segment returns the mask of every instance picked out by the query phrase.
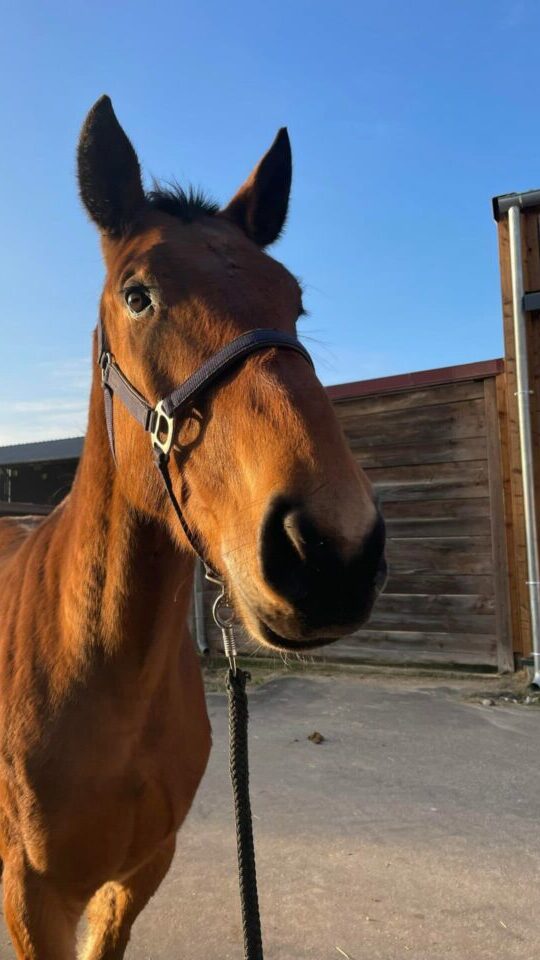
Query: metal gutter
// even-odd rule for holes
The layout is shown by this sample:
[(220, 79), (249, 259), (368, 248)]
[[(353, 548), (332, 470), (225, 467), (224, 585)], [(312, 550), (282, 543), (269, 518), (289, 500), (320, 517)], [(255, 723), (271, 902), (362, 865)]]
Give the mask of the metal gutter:
[(536, 189), (522, 193), (512, 193), (495, 197), (492, 199), (494, 218), (498, 223), (501, 217), (508, 213), (511, 207), (516, 207), (521, 210), (526, 208), (540, 206), (540, 190)]

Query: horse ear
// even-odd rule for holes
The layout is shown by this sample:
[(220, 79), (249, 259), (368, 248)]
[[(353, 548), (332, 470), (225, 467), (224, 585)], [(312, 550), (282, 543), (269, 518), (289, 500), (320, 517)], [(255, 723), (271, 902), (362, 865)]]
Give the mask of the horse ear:
[(145, 198), (138, 159), (134, 148), (117, 120), (109, 96), (102, 96), (94, 105), (88, 114), (82, 129), (78, 146), (78, 178), (81, 198), (91, 218), (102, 231), (111, 234), (119, 234), (144, 202)]
[(281, 128), (272, 145), (248, 178), (221, 214), (241, 227), (248, 237), (261, 247), (271, 244), (278, 238), (284, 226), (287, 214), (292, 174), (292, 162), (290, 142), (286, 128)]

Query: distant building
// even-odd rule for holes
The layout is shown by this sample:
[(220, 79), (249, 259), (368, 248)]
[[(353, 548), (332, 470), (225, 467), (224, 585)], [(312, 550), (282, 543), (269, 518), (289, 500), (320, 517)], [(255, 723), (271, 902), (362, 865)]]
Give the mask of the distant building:
[(83, 447), (84, 436), (71, 438), (11, 445), (0, 447), (0, 515), (13, 515), (29, 513), (46, 513), (63, 499), (69, 491)]

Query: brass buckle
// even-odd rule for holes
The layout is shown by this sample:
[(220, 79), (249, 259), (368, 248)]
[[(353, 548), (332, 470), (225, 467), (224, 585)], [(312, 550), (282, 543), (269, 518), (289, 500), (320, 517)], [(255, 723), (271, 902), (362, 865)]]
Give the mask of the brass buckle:
[(159, 449), (165, 456), (168, 456), (173, 443), (174, 435), (174, 418), (167, 415), (163, 408), (163, 400), (159, 400), (154, 410), (154, 424), (151, 433), (151, 441), (155, 449)]
[(107, 381), (107, 377), (109, 369), (112, 363), (112, 356), (110, 352), (106, 351), (101, 354), (98, 362), (101, 369), (101, 373), (102, 381), (105, 384)]

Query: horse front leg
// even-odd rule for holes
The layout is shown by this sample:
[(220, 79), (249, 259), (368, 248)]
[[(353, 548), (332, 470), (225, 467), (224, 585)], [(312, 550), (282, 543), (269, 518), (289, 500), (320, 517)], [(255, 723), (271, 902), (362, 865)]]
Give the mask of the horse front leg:
[(60, 893), (48, 879), (34, 871), (22, 853), (9, 856), (4, 863), (3, 888), (4, 917), (16, 952), (17, 960), (76, 960), (76, 928), (85, 903), (71, 900)]
[(175, 851), (176, 836), (173, 836), (166, 841), (152, 858), (122, 882), (108, 882), (96, 892), (88, 907), (88, 934), (81, 956), (81, 960), (122, 960), (130, 937), (131, 928), (138, 915), (155, 892), (168, 871)]

